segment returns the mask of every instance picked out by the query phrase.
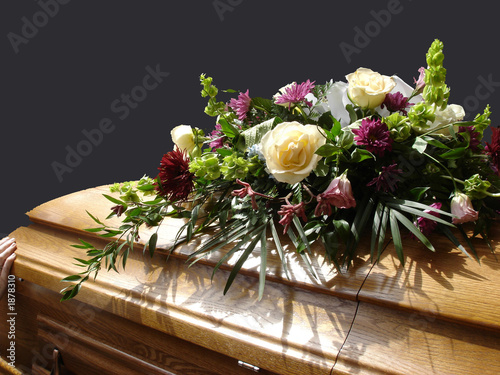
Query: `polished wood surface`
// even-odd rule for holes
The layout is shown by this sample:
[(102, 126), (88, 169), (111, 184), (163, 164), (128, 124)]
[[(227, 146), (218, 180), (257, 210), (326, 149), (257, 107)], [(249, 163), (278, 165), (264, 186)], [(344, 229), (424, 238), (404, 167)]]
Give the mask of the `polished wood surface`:
[[(433, 253), (411, 240), (405, 242), (406, 266), (401, 266), (390, 244), (377, 265), (370, 264), (367, 253), (361, 255), (347, 273), (339, 273), (321, 259), (314, 266), (320, 278), (315, 280), (292, 251), (288, 258), (293, 277), (288, 281), (281, 270), (281, 262), (274, 253), (268, 262), (268, 279), (263, 299), (258, 302), (258, 257), (252, 259), (224, 297), (222, 293), (229, 271), (221, 270), (211, 279), (215, 256), (188, 268), (185, 262), (187, 256), (200, 242), (179, 247), (166, 263), (165, 254), (182, 222), (174, 219), (166, 220), (160, 232), (159, 252), (152, 258), (137, 251), (130, 255), (126, 269), (118, 273), (101, 271), (95, 282), (88, 280), (75, 300), (60, 303), (61, 278), (82, 270), (74, 265), (73, 257), (84, 257), (84, 251), (69, 246), (82, 238), (98, 246), (106, 243), (82, 230), (95, 226), (85, 210), (102, 219), (108, 215), (111, 203), (101, 196), (109, 191), (107, 187), (99, 187), (71, 194), (43, 204), (28, 213), (33, 224), (11, 234), (18, 242), (18, 255), (13, 272), (24, 280), (18, 283), (19, 312), (23, 307), (23, 320), (18, 325), (20, 345), (27, 354), (19, 355), (19, 365), (33, 368), (40, 373), (54, 364), (47, 358), (54, 347), (58, 347), (71, 374), (101, 373), (120, 369), (120, 373), (229, 374), (255, 373), (237, 361), (259, 367), (261, 373), (289, 374), (378, 373), (413, 374), (435, 373), (439, 374), (500, 373), (500, 289), (499, 262), (481, 241), (476, 244), (481, 263), (466, 257), (445, 239), (433, 238), (437, 251)], [(496, 247), (500, 234), (494, 226), (493, 240)], [(0, 350), (6, 344), (0, 338)]]

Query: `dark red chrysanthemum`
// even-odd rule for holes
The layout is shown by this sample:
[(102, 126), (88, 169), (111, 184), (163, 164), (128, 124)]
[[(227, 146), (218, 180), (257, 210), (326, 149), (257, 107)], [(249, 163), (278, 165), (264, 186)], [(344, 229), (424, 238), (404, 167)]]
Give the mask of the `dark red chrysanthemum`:
[(491, 128), (492, 132), (492, 144), (487, 143), (485, 147), (486, 152), (490, 156), (492, 169), (494, 170), (497, 175), (500, 175), (500, 128)]
[(407, 114), (407, 108), (413, 105), (413, 103), (409, 103), (409, 99), (403, 96), (400, 92), (397, 92), (393, 94), (387, 94), (380, 108), (388, 107), (386, 108), (391, 112), (400, 112), (406, 116)]
[(402, 170), (398, 169), (397, 164), (393, 164), (386, 167), (384, 165), (381, 171), (378, 176), (368, 183), (367, 186), (375, 185), (378, 192), (379, 191), (389, 192), (388, 191), (394, 192), (397, 182), (401, 181), (400, 175), (402, 172)]
[(361, 145), (365, 146), (367, 150), (379, 156), (383, 156), (384, 152), (392, 150), (392, 138), (390, 137), (390, 133), (386, 124), (377, 119), (372, 120), (368, 119), (363, 119), (360, 128), (351, 130), (356, 136), (354, 139), (357, 145)]
[(184, 150), (175, 150), (169, 152), (163, 156), (160, 164), (158, 178), (161, 184), (156, 186), (156, 190), (170, 201), (180, 201), (185, 200), (194, 189), (194, 174), (189, 171), (189, 158)]
[(476, 131), (475, 126), (459, 126), (459, 133), (469, 133), (470, 139), (469, 144), (469, 148), (473, 151), (477, 152), (479, 150), (478, 146), (480, 145), (480, 138), (481, 134), (480, 133)]

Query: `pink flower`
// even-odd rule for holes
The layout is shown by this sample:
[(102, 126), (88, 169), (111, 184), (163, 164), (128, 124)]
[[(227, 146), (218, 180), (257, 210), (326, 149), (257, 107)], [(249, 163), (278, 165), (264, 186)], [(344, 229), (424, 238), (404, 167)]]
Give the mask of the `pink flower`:
[(393, 141), (390, 135), (387, 125), (378, 119), (363, 119), (361, 125), (358, 129), (352, 129), (352, 131), (356, 136), (354, 139), (357, 145), (364, 145), (368, 151), (382, 157), (385, 151), (391, 151)]
[(233, 98), (230, 100), (229, 107), (230, 107), (235, 111), (238, 116), (238, 120), (243, 120), (247, 117), (247, 113), (250, 107), (251, 102), (251, 98), (249, 96), (249, 90), (248, 90), (244, 93), (240, 93), (237, 100)]
[(284, 228), (283, 234), (286, 234), (291, 223), (296, 215), (301, 218), (305, 222), (307, 222), (307, 217), (305, 213), (305, 202), (301, 202), (298, 204), (292, 205), (286, 198), (286, 205), (282, 205), (280, 211), (277, 213), (282, 216), (281, 220), (278, 222), (285, 227)]
[(426, 68), (422, 67), (418, 69), (418, 71), (420, 74), (418, 79), (417, 81), (414, 77), (414, 82), (416, 86), (415, 89), (416, 92), (421, 92), (425, 86), (425, 69)]
[(451, 213), (457, 217), (452, 219), (453, 224), (461, 224), (467, 222), (474, 221), (478, 219), (478, 212), (474, 210), (470, 199), (467, 195), (462, 193), (456, 192), (451, 202)]
[[(295, 82), (287, 86), (281, 90), (281, 94), (277, 94), (275, 97), (275, 103), (277, 104), (286, 105), (290, 108), (292, 104), (295, 104), (304, 101), (307, 94), (311, 93), (312, 89), (315, 87), (314, 82), (307, 81), (300, 84), (298, 84)], [(307, 106), (308, 105), (312, 104), (306, 101), (306, 102)]]
[(347, 209), (356, 206), (356, 202), (353, 195), (351, 184), (346, 175), (346, 171), (340, 176), (332, 180), (327, 189), (316, 197), (318, 204), (315, 210), (315, 216), (326, 215), (330, 216), (332, 213), (332, 206), (343, 209)]
[(209, 137), (209, 138), (213, 140), (209, 143), (209, 146), (213, 149), (215, 149), (222, 148), (224, 144), (224, 139), (223, 141), (224, 133), (222, 132), (222, 128), (220, 124), (216, 124), (215, 126), (215, 130), (212, 131)]
[[(437, 225), (437, 222), (433, 220), (427, 218), (421, 217), (420, 216), (415, 224), (420, 230), (426, 236), (432, 233), (435, 229)], [(434, 202), (429, 206), (439, 210), (442, 206), (442, 203), (438, 202)], [(425, 213), (428, 213), (439, 218), (440, 214), (432, 210), (424, 210)]]

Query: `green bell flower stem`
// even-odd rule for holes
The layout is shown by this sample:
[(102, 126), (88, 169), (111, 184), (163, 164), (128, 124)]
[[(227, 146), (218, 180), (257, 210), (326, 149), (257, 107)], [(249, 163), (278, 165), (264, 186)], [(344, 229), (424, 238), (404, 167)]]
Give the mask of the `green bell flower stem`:
[[(444, 175), (441, 175), (442, 178), (448, 179), (454, 181), (452, 182), (457, 182), (463, 185), (465, 185), (465, 182), (457, 178)], [(488, 196), (496, 198), (500, 197), (500, 193), (491, 193), (487, 191), (480, 191), (484, 194)]]
[[(449, 178), (453, 183), (455, 190), (458, 190), (455, 179), (449, 170), (438, 160), (432, 156), (424, 152), (423, 155), (426, 156), (442, 167), (448, 174), (449, 176)], [(444, 175), (443, 177), (445, 177)], [(448, 177), (447, 175), (446, 177)]]

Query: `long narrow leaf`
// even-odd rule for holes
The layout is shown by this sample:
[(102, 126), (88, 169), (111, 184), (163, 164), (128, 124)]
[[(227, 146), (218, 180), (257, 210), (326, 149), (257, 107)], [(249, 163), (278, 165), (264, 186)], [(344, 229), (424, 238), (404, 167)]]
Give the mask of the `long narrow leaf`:
[[(472, 258), (460, 242), (448, 227), (439, 225), (439, 228), (442, 233), (463, 253), (469, 258), (472, 259)], [(479, 259), (477, 258), (476, 259), (479, 261)], [(477, 253), (476, 255), (475, 253), (476, 257), (477, 257)]]
[(402, 224), (416, 237), (430, 250), (435, 252), (435, 248), (433, 246), (427, 238), (409, 219), (399, 212), (395, 210), (391, 211), (398, 221)]
[(278, 233), (273, 219), (271, 218), (269, 221), (269, 227), (270, 225), (272, 235), (275, 243), (276, 249), (281, 260), (283, 268), (283, 270), (287, 278), (290, 279), (290, 275), (289, 275), (285, 257), (284, 254), (284, 250), (282, 246), (280, 238)]
[(401, 263), (404, 267), (405, 260), (403, 255), (403, 251), (401, 237), (397, 219), (396, 218), (394, 214), (394, 210), (390, 208), (390, 224), (392, 237), (396, 252)]
[[(255, 236), (238, 260), (231, 271), (225, 286), (223, 293), (225, 295), (229, 289), (240, 270), (242, 266), (254, 249), (257, 244), (260, 240), (260, 234)], [(267, 222), (266, 225), (267, 227)], [(265, 231), (265, 226), (264, 229)]]
[(430, 213), (425, 212), (414, 208), (399, 204), (393, 204), (388, 202), (387, 205), (388, 206), (398, 211), (404, 211), (413, 214), (417, 216), (423, 217), (431, 220), (451, 227), (456, 227), (453, 224), (435, 216)]
[(266, 233), (266, 229), (262, 229), (261, 240), (261, 250), (260, 259), (261, 261), (259, 273), (259, 289), (258, 298), (259, 302), (262, 299), (264, 291), (265, 285), (267, 266), (267, 254)]

